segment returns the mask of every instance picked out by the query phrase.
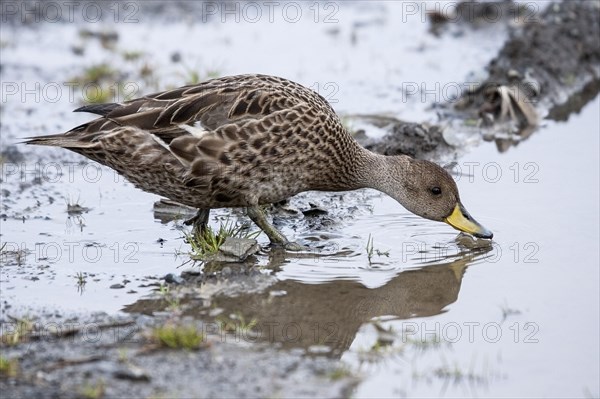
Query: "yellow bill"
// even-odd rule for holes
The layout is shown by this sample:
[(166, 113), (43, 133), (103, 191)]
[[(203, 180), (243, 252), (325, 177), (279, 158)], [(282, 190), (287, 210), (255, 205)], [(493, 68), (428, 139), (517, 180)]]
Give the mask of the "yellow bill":
[(493, 237), (493, 233), (481, 225), (473, 218), (470, 215), (460, 203), (455, 206), (455, 207), (452, 213), (444, 221), (456, 229), (473, 235), (475, 237), (491, 239)]

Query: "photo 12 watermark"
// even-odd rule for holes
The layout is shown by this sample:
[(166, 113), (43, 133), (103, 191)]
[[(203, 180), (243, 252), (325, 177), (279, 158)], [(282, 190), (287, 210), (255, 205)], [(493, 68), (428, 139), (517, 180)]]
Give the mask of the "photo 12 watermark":
[(202, 22), (217, 21), (224, 23), (271, 23), (282, 22), (295, 24), (303, 20), (311, 21), (317, 24), (333, 24), (339, 22), (338, 17), (340, 6), (338, 2), (326, 1), (327, 2), (269, 1), (204, 1), (201, 5), (201, 10)]
[(37, 242), (31, 246), (24, 242), (3, 241), (0, 255), (0, 259), (4, 265), (43, 264), (51, 264), (60, 262), (64, 262), (72, 264), (79, 264), (83, 263), (94, 264), (102, 262), (116, 263), (132, 263), (136, 264), (140, 261), (138, 257), (140, 249), (140, 243), (130, 241), (122, 243), (118, 242), (113, 242), (109, 244), (102, 244), (95, 242), (71, 241), (64, 241), (58, 242), (54, 241), (42, 242)]
[[(143, 94), (139, 83), (132, 81), (115, 81), (104, 84), (92, 81), (88, 82), (72, 81), (61, 82), (1, 81), (0, 86), (0, 100), (4, 103), (38, 104), (53, 103), (64, 101), (75, 104), (86, 104), (95, 103), (97, 99), (107, 97), (104, 93), (109, 93), (107, 102), (121, 102), (136, 98)], [(334, 81), (322, 82), (317, 81), (304, 85), (318, 94), (331, 104), (335, 104), (339, 102), (340, 85)]]
[(460, 322), (432, 322), (402, 321), (401, 325), (402, 337), (402, 343), (413, 342), (433, 342), (438, 343), (442, 342), (454, 344), (460, 342), (473, 343), (482, 342), (490, 344), (494, 344), (500, 342), (507, 342), (529, 344), (539, 343), (539, 335), (540, 328), (538, 324), (534, 322), (514, 322), (510, 324), (501, 323), (492, 321), (488, 322), (472, 321)]
[(70, 103), (92, 103), (99, 98), (105, 97), (105, 93), (110, 93), (110, 102), (121, 102), (135, 97), (140, 94), (140, 87), (138, 83), (129, 81), (127, 82), (113, 82), (109, 84), (102, 84), (95, 82), (88, 82), (84, 83), (75, 81), (61, 82), (30, 82), (26, 81), (16, 82), (2, 81), (0, 84), (0, 90), (2, 103), (42, 104), (47, 103), (55, 103), (66, 100)]
[(475, 20), (481, 20), (488, 24), (499, 23), (497, 22), (505, 21), (516, 24), (525, 23), (533, 23), (539, 21), (540, 6), (539, 2), (530, 1), (528, 2), (519, 2), (455, 1), (401, 1), (401, 19), (403, 23), (409, 22), (413, 18), (423, 23), (428, 22), (432, 16), (436, 16), (436, 20), (443, 20), (450, 23), (471, 22)]
[[(467, 251), (456, 242), (447, 242), (427, 243), (419, 241), (404, 241), (397, 247), (390, 250), (391, 255), (398, 256), (398, 250), (400, 253), (400, 257), (403, 263), (412, 262), (424, 263), (441, 262), (446, 262), (450, 259), (455, 260), (468, 255), (471, 251)], [(496, 243), (492, 242), (486, 247), (479, 248), (481, 260), (487, 263), (498, 263), (503, 259), (514, 263), (535, 264), (540, 262), (539, 256), (540, 246), (537, 242), (531, 241), (525, 242), (513, 242), (508, 245), (502, 246)]]
[(469, 183), (482, 182), (494, 184), (502, 181), (511, 182), (517, 184), (536, 184), (540, 182), (540, 166), (537, 162), (531, 161), (516, 161), (509, 165), (503, 165), (494, 161), (481, 162), (477, 161), (464, 161), (460, 162), (452, 162), (447, 164), (439, 165), (450, 172), (456, 182), (464, 182)]
[(22, 23), (58, 23), (82, 21), (89, 23), (97, 23), (102, 21), (118, 23), (138, 23), (140, 8), (142, 2), (136, 1), (44, 1), (9, 1), (3, 0), (0, 4), (0, 22), (5, 23), (16, 20)]
[[(466, 98), (476, 96), (481, 92), (486, 92), (486, 89), (481, 89), (484, 84), (486, 88), (495, 89), (503, 86), (505, 82), (478, 81), (456, 82), (451, 81), (437, 82), (417, 82), (405, 81), (400, 84), (401, 102), (406, 103), (412, 101), (423, 103), (432, 103), (439, 104), (443, 103), (454, 104)], [(541, 87), (539, 82), (532, 80), (520, 82), (518, 90), (511, 91), (511, 96), (515, 102), (531, 103), (533, 104), (537, 102), (536, 96), (530, 93), (540, 93)]]
[[(258, 321), (254, 319), (250, 322), (227, 320), (203, 321), (186, 328), (194, 331), (203, 341), (236, 342), (255, 343), (259, 342), (280, 343), (308, 347), (312, 346), (335, 347), (346, 339), (345, 332), (341, 326), (334, 322), (316, 322), (310, 323), (291, 321), (284, 322), (274, 321)], [(395, 341), (404, 345), (413, 344), (420, 346), (427, 344), (456, 344), (460, 343), (475, 344), (538, 344), (540, 340), (540, 327), (537, 323), (529, 321), (508, 323), (474, 321), (454, 322), (421, 322), (406, 320), (400, 322), (401, 329), (394, 333)], [(72, 342), (77, 341), (88, 344), (94, 344), (99, 342), (138, 343), (147, 341), (153, 329), (145, 329), (133, 322), (118, 322), (107, 324), (88, 322), (67, 321), (63, 322), (17, 321), (0, 323), (0, 340), (3, 345), (11, 345), (33, 341), (55, 342), (60, 339)]]

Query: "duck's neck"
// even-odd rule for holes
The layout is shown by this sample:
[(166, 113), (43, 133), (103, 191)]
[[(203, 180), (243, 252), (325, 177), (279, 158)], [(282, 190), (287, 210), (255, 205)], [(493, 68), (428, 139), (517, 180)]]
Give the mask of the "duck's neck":
[(376, 154), (361, 147), (357, 158), (355, 176), (356, 188), (370, 188), (375, 189), (389, 195), (403, 204), (404, 198), (404, 193), (397, 188), (403, 186), (402, 182), (406, 179), (410, 179), (410, 171), (412, 158), (406, 155), (390, 156)]

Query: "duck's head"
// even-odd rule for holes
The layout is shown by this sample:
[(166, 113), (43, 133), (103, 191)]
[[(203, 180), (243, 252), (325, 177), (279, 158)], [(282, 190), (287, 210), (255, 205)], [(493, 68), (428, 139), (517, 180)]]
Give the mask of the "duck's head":
[(448, 172), (433, 162), (402, 157), (394, 162), (399, 170), (392, 170), (392, 189), (389, 194), (410, 211), (419, 216), (432, 220), (445, 222), (456, 229), (473, 235), (477, 237), (490, 239), (493, 237), (493, 233), (481, 225), (469, 214), (461, 203), (457, 185)]

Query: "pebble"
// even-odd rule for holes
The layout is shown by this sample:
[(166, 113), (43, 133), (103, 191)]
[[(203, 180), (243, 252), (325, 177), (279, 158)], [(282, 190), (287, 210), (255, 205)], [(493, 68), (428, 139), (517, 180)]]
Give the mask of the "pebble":
[(138, 367), (134, 366), (129, 366), (121, 368), (113, 372), (113, 376), (118, 379), (134, 381), (143, 382), (149, 382), (151, 378), (147, 374), (144, 370)]
[(182, 284), (184, 281), (181, 277), (175, 274), (171, 273), (170, 273), (164, 276), (164, 278), (165, 282), (173, 284)]
[(287, 291), (283, 290), (274, 290), (269, 292), (269, 295), (273, 297), (279, 297), (287, 295)]
[(259, 247), (256, 240), (239, 238), (228, 237), (219, 249), (219, 252), (210, 260), (221, 262), (242, 262), (249, 256), (259, 251)]
[(111, 289), (122, 289), (126, 287), (122, 284), (114, 284), (109, 287)]

